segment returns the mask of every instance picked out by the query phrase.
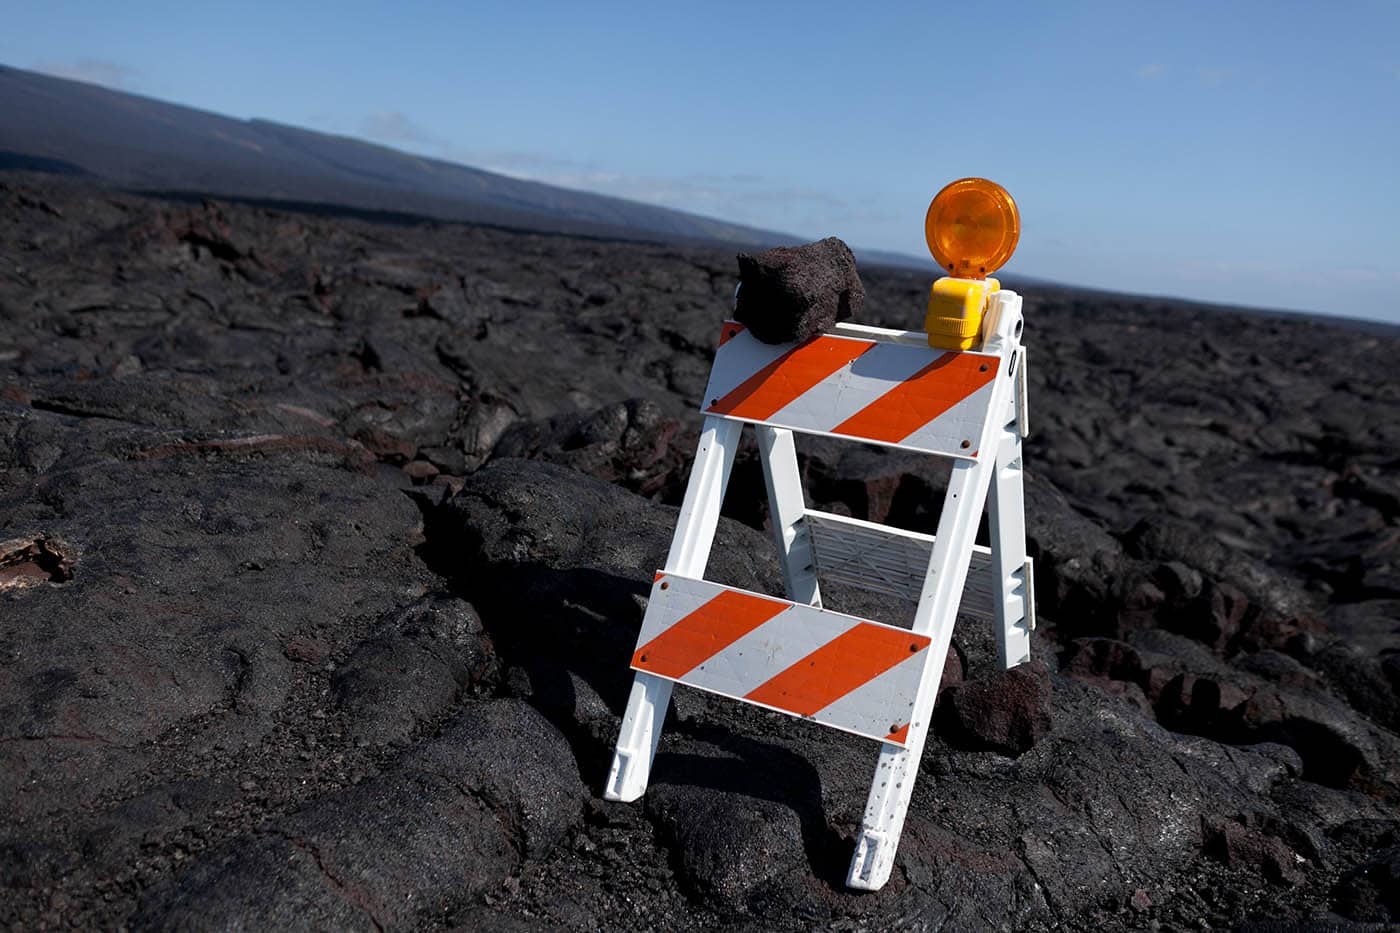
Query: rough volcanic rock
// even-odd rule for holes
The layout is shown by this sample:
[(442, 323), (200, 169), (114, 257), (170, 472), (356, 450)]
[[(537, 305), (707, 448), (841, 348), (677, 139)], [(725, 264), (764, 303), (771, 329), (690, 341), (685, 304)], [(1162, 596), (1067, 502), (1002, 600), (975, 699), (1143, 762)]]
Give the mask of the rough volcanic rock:
[(1256, 740), (1277, 742), (1293, 746), (1305, 761), (1305, 777), (1330, 786), (1351, 786), (1372, 792), (1393, 795), (1400, 786), (1400, 742), (1394, 734), (1379, 728), (1330, 695), (1318, 691), (1290, 690), (1286, 688), (1259, 688), (1238, 708), (1242, 735)]
[(1334, 905), (1340, 913), (1355, 920), (1378, 922), (1393, 922), (1400, 918), (1400, 847), (1392, 847), (1381, 852), (1343, 877), (1334, 891)]
[(681, 783), (669, 783), (661, 777), (647, 795), (646, 808), (679, 856), (679, 875), (692, 893), (725, 913), (740, 914), (764, 913), (763, 899), (781, 895), (782, 887), (805, 875), (808, 869), (800, 817), (786, 802), (757, 797), (744, 790), (717, 790), (714, 784), (729, 781), (738, 762), (733, 759), (697, 756)]
[(1331, 786), (1347, 786), (1391, 795), (1400, 784), (1400, 738), (1354, 710), (1322, 687), (1318, 678), (1286, 660), (1245, 656), (1238, 666), (1224, 662), (1196, 643), (1168, 632), (1152, 630), (1135, 633), (1132, 640), (1142, 667), (1139, 683), (1154, 706), (1159, 721), (1171, 728), (1237, 744), (1272, 742), (1291, 746), (1302, 758), (1309, 779)]
[(1123, 547), (1101, 526), (1077, 511), (1057, 488), (1033, 473), (1027, 473), (1024, 496), (1028, 550), (1035, 563), (1037, 603), (1045, 613), (1062, 625), (1066, 634), (1113, 634), (1117, 631), (1116, 610), (1122, 599), (1121, 590), (1125, 576)]
[(499, 439), (492, 450), (492, 457), (510, 459), (529, 458), (560, 464), (646, 495), (679, 499), (694, 449), (693, 435), (680, 440), (681, 421), (663, 415), (656, 403), (632, 398), (585, 415), (568, 413), (539, 421), (514, 423)]
[(486, 687), (497, 671), (493, 648), (473, 607), (459, 598), (435, 594), (389, 614), (336, 671), (331, 685), (337, 702), (348, 717), (350, 734), (378, 743), (406, 740), (414, 727), (449, 708), (461, 689)]
[(823, 508), (862, 519), (926, 533), (936, 530), (941, 497), (946, 486), (946, 472), (932, 458), (895, 449), (837, 442), (819, 441), (804, 445), (805, 480), (809, 496)]
[(1052, 687), (1044, 661), (1032, 661), (1004, 671), (1000, 671), (954, 687), (940, 694), (937, 728), (953, 744), (974, 749), (995, 751), (1012, 756), (1025, 752), (1050, 731), (1052, 723), (1050, 697)]
[(1361, 647), (1336, 638), (1319, 639), (1314, 649), (1307, 653), (1307, 664), (1353, 707), (1393, 732), (1400, 733), (1400, 651), (1378, 657)]
[[(459, 494), (447, 503), (439, 520), (443, 536), (450, 536), (497, 644), (535, 681), (577, 673), (616, 710), (623, 704), (631, 676), (628, 666), (654, 573), (664, 565), (675, 524), (676, 509), (654, 505), (626, 490), (563, 467), (539, 461), (499, 459), (470, 477)], [(706, 578), (761, 592), (781, 592), (773, 540), (731, 520), (721, 520)]]
[[(1400, 540), (1393, 476), (1400, 435), (1394, 332), (1034, 285), (1025, 289), (1032, 432), (1025, 449), (1028, 536), (1040, 608), (1032, 655), (1047, 666), (1049, 730), (1016, 758), (931, 735), (893, 876), (884, 892), (856, 895), (842, 885), (877, 754), (871, 743), (693, 691), (677, 690), (647, 799), (632, 805), (598, 800), (629, 678), (626, 665), (650, 579), (671, 539), (680, 494), (718, 328), (734, 292), (732, 252), (288, 211), (197, 199), (149, 199), (40, 176), (0, 176), (0, 674), (1, 926), (104, 928), (228, 924), (488, 928), (1271, 928), (1385, 917), (1397, 812), (1396, 688), (1400, 686)], [(934, 460), (799, 437), (799, 464), (815, 507), (932, 532), (947, 471)], [(724, 513), (711, 576), (768, 593), (779, 591), (758, 463), (742, 445)], [(862, 322), (908, 329), (921, 321), (929, 280), (923, 272), (869, 268)], [(994, 675), (990, 627), (964, 617), (949, 662), (974, 688)], [(825, 584), (827, 604), (883, 621), (908, 621), (912, 606)]]
[(146, 928), (173, 929), (212, 925), (233, 928), (328, 926), (344, 929), (385, 929), (440, 917), (458, 903), (500, 883), (526, 858), (541, 858), (581, 819), (584, 794), (576, 766), (563, 737), (526, 704), (504, 700), (466, 706), (455, 726), (409, 753), (382, 777), (324, 798), (245, 841), (212, 852), (147, 895), (133, 923)]
[(797, 247), (778, 247), (753, 255), (740, 253), (738, 259), (740, 285), (735, 304), (735, 319), (746, 325), (758, 339), (772, 344), (806, 340), (827, 330), (838, 321), (859, 313), (864, 304), (865, 294), (851, 250), (839, 238), (829, 237), (823, 240)]
[(1148, 609), (1154, 623), (1179, 632), (1227, 653), (1264, 647), (1281, 647), (1298, 634), (1323, 631), (1316, 619), (1316, 603), (1301, 588), (1278, 572), (1250, 556), (1215, 540), (1202, 540), (1192, 523), (1161, 517), (1141, 520), (1125, 537), (1131, 554), (1148, 562), (1162, 562), (1153, 579), (1139, 586), (1139, 609)]
[(1305, 876), (1299, 864), (1306, 861), (1281, 840), (1245, 823), (1213, 816), (1203, 822), (1203, 851), (1229, 865), (1245, 865), (1259, 871), (1267, 878), (1278, 883), (1292, 885), (1302, 883)]
[(1080, 638), (1068, 645), (1062, 658), (1061, 671), (1066, 674), (1092, 680), (1098, 680), (1138, 682), (1144, 675), (1143, 660), (1134, 647), (1119, 640), (1103, 638)]
[[(566, 602), (590, 606), (609, 623), (624, 624), (636, 618), (638, 602), (633, 595), (647, 595), (655, 571), (664, 564), (675, 526), (677, 509), (665, 506), (655, 507), (628, 491), (560, 466), (530, 460), (496, 460), (469, 478), (460, 493), (446, 505), (443, 522), (452, 522), (462, 540), (467, 574), (478, 577), (483, 593), (494, 603), (505, 601), (518, 619), (523, 607), (556, 608)], [(707, 578), (751, 589), (772, 589), (778, 580), (772, 539), (737, 523), (721, 521), (711, 552)]]
[(419, 523), (411, 502), (356, 470), (346, 470), (344, 454), (316, 447), (234, 446), (212, 449), (113, 419), (64, 416), (0, 403), (0, 419), (12, 422), (24, 436), (53, 438), (65, 451), (46, 468), (0, 493), (8, 534), (67, 541), (72, 578), (9, 591), (1, 597), (0, 640), (11, 653), (0, 704), (6, 735), (0, 745), (0, 788), (13, 802), (11, 831), (33, 827), (54, 793), (76, 803), (110, 791), (146, 768), (141, 744), (171, 740), (188, 749), (236, 748), (258, 744), (271, 728), (299, 678), (283, 650), (293, 634), (321, 630), (366, 612), (386, 611), (405, 599), (403, 591), (430, 579), (411, 554)]
[[(1302, 767), (1287, 753), (1235, 751), (1203, 739), (1180, 740), (1095, 689), (1053, 690), (1044, 664), (1033, 664), (950, 689), (939, 704), (987, 727), (983, 743), (1020, 756), (1010, 772), (1000, 754), (960, 750), (935, 736), (900, 860), (903, 886), (869, 901), (837, 892), (869, 782), (870, 752), (810, 725), (797, 732), (782, 717), (678, 691), (678, 719), (686, 728), (665, 733), (645, 805), (675, 857), (678, 882), (721, 917), (783, 927), (792, 914), (820, 923), (847, 917), (877, 926), (898, 922), (916, 885), (920, 915), (971, 924), (1004, 915), (970, 911), (966, 903), (1015, 903), (1021, 921), (1075, 915), (1098, 897), (1129, 897), (1171, 864), (1186, 864), (1202, 848), (1201, 820), (1225, 813), (1271, 810), (1266, 796), (1278, 783), (1294, 780)], [(471, 544), (472, 566), (511, 600), (490, 603), (492, 630), (517, 627), (528, 617), (535, 625), (573, 604), (593, 611), (570, 616), (576, 634), (556, 663), (578, 671), (577, 643), (604, 643), (614, 622), (589, 574), (603, 571), (647, 585), (636, 545), (603, 547), (593, 529), (620, 518), (657, 552), (664, 547), (673, 512), (606, 485), (547, 465), (498, 461), (472, 479), (448, 509)], [(523, 692), (544, 702), (573, 736), (594, 736), (598, 717), (591, 691), (557, 687), (522, 668)], [(1045, 783), (1056, 786), (1033, 826), (1010, 802), (1019, 794), (1047, 794)], [(511, 580), (534, 555), (533, 578), (547, 583), (543, 594), (520, 594)], [(772, 544), (740, 526), (721, 523), (756, 553)], [(973, 830), (1003, 841), (998, 845), (962, 833)], [(620, 705), (624, 681), (605, 693)], [(617, 650), (620, 664), (632, 640), (622, 638)], [(532, 635), (535, 651), (555, 639)], [(722, 565), (711, 573), (736, 573), (740, 568)], [(1143, 837), (1159, 841), (1146, 850), (1137, 843)], [(593, 752), (599, 771), (607, 758)], [(1007, 679), (1024, 688), (1005, 690)]]

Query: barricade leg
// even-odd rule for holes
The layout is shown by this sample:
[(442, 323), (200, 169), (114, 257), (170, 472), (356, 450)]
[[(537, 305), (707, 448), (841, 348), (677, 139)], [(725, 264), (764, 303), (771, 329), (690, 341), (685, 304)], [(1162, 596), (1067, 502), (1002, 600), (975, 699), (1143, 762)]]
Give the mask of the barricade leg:
[[(711, 416), (705, 422), (664, 571), (702, 578), (707, 564), (742, 427), (741, 423)], [(635, 675), (604, 793), (608, 800), (633, 801), (645, 792), (672, 689), (672, 682), (640, 672)]]
[(1004, 668), (1014, 667), (1030, 659), (1030, 631), (1033, 626), (1032, 582), (1026, 551), (1021, 438), (1014, 423), (1001, 432), (995, 459), (995, 475), (989, 489), (988, 510), (992, 568), (998, 582), (994, 592), (999, 659)]
[(804, 516), (806, 507), (796, 456), (793, 433), (789, 430), (759, 425), (756, 430), (764, 476), (770, 507), (770, 519), (780, 552), (783, 576), (789, 599), (820, 607), (821, 602), (811, 535)]
[(992, 474), (991, 462), (959, 462), (953, 468), (936, 535), (929, 568), (912, 629), (931, 638), (930, 659), (916, 701), (905, 747), (883, 743), (847, 881), (851, 888), (877, 890), (889, 879), (918, 769), (972, 553), (976, 533)]

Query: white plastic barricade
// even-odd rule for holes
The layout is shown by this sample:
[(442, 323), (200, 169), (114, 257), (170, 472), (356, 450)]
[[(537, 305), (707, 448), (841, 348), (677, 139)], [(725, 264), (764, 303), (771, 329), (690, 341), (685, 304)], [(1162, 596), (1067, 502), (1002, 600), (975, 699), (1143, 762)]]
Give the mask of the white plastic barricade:
[[(925, 333), (840, 324), (804, 344), (764, 345), (737, 322), (725, 322), (702, 408), (707, 415), (666, 566), (656, 576), (632, 663), (636, 673), (604, 794), (609, 800), (635, 800), (645, 791), (673, 684), (678, 683), (796, 716), (882, 743), (847, 884), (877, 890), (889, 878), (958, 611), (995, 621), (1002, 663), (1009, 668), (1029, 659), (1029, 633), (1034, 625), (1032, 567), (1025, 550), (1021, 446), (1026, 427), (1026, 365), (1019, 295), (1000, 289), (988, 298), (980, 350), (932, 349)], [(952, 460), (950, 481), (935, 535), (921, 534), (806, 508), (792, 432), (891, 446)], [(704, 573), (741, 430), (746, 423), (756, 427), (776, 542), (781, 553), (787, 599), (781, 599), (704, 581)], [(821, 578), (918, 601), (912, 624), (862, 619), (821, 608)], [(989, 511), (991, 547), (978, 547), (974, 540), (984, 505)]]

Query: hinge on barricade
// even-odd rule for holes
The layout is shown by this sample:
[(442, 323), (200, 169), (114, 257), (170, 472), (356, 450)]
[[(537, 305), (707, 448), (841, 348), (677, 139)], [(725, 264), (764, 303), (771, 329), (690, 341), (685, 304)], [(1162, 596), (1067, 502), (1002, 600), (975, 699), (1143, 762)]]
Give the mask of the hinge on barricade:
[[(847, 884), (876, 890), (888, 880), (958, 612), (993, 620), (1004, 665), (1027, 661), (1035, 621), (1033, 563), (1026, 553), (1020, 442), (1028, 430), (1020, 297), (988, 280), (977, 288), (956, 284), (935, 290), (943, 309), (954, 305), (961, 323), (943, 325), (944, 338), (844, 323), (802, 344), (765, 345), (738, 322), (725, 322), (702, 405), (706, 418), (666, 566), (656, 575), (631, 664), (636, 673), (604, 796), (633, 801), (645, 791), (673, 684), (679, 683), (881, 741), (881, 751)], [(953, 466), (935, 535), (922, 534), (806, 508), (793, 440), (794, 431), (946, 457)], [(703, 577), (743, 425), (755, 426), (787, 596), (783, 599), (712, 583)], [(964, 179), (945, 188), (929, 207), (929, 246), (945, 268), (990, 273), (1010, 255), (1016, 233), (986, 256), (959, 250), (958, 243), (935, 238), (944, 210), (1013, 216), (1014, 201), (990, 181)], [(852, 617), (821, 606), (822, 579), (917, 601), (918, 611), (908, 625)], [(989, 510), (990, 547), (974, 544), (983, 505)]]
[(1024, 613), (1027, 621), (1027, 626), (1030, 631), (1036, 630), (1037, 620), (1034, 591), (1034, 560), (1027, 556), (1024, 566), (1024, 573), (1026, 584), (1024, 591), (1025, 605)]
[(1017, 388), (1016, 393), (1016, 415), (1019, 437), (1024, 438), (1029, 436), (1030, 431), (1028, 409), (1028, 397), (1027, 352), (1025, 347), (1019, 347), (1019, 354), (1020, 365), (1016, 369)]

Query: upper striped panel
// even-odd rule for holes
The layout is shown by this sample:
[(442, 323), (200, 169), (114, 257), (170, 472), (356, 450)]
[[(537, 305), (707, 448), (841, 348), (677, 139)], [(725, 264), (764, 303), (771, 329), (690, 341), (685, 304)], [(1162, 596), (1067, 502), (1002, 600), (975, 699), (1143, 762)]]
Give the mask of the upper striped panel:
[(996, 355), (952, 351), (825, 334), (801, 344), (766, 344), (753, 337), (741, 323), (725, 322), (702, 408), (703, 413), (812, 433), (827, 434), (959, 458), (975, 459), (1001, 361)]

